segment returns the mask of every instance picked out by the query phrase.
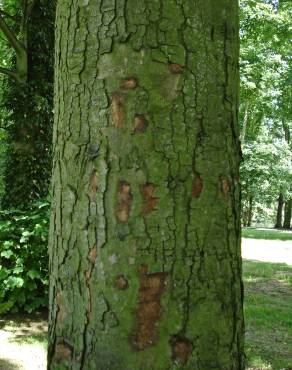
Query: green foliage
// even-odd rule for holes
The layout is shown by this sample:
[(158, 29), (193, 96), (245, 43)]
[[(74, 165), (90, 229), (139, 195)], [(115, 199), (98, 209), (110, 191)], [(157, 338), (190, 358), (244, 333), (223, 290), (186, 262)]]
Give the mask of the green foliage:
[(290, 140), (292, 124), (291, 93), (292, 74), (291, 43), (290, 37), (292, 26), (292, 9), (288, 2), (268, 0), (240, 0), (241, 32), (241, 51), (240, 60), (241, 74), (240, 107), (241, 137), (244, 160), (241, 171), (244, 224), (252, 208), (255, 222), (270, 223), (273, 209), (281, 192), (285, 200), (289, 199), (291, 195), (292, 170), (291, 165), (291, 144)]
[(47, 305), (48, 268), (47, 247), (48, 225), (48, 203), (39, 201), (34, 203), (27, 210), (12, 210), (0, 212), (0, 284), (1, 288), (0, 293), (0, 313), (11, 312), (15, 312), (20, 309), (29, 312)]
[[(53, 69), (55, 1), (40, 0), (35, 3), (28, 24), (28, 81), (24, 84), (20, 84), (5, 75), (0, 78), (0, 116), (1, 126), (6, 132), (5, 137), (0, 137), (0, 147), (6, 146), (5, 151), (0, 158), (0, 165), (2, 173), (2, 184), (0, 172), (0, 191), (5, 188), (0, 194), (1, 208), (18, 207), (38, 199), (47, 197), (51, 171), (51, 157), (53, 113)], [(16, 9), (9, 7), (3, 9), (14, 17), (7, 17), (7, 21), (16, 34), (19, 30), (19, 26), (21, 18), (21, 6), (19, 2), (14, 2)], [(1, 64), (13, 70), (15, 64), (15, 57), (14, 53), (3, 40), (0, 40), (0, 53), (3, 52)], [(0, 155), (4, 151), (0, 150)]]
[(290, 232), (271, 229), (270, 230), (266, 229), (248, 228), (244, 228), (242, 231), (242, 237), (247, 238), (257, 239), (272, 240), (292, 240), (292, 233)]

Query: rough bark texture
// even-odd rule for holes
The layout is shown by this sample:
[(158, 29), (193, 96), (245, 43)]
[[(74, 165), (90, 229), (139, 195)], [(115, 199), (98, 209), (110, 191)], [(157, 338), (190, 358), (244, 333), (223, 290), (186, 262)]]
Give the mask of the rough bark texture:
[(276, 221), (275, 228), (282, 228), (282, 218), (283, 208), (284, 202), (283, 195), (284, 194), (280, 193), (278, 199), (278, 205), (277, 210)]
[(58, 5), (57, 18), (53, 196), (50, 238), (50, 277), (49, 369), (119, 370), (174, 369), (243, 369), (243, 327), (239, 201), (238, 80), (238, 3), (233, 0), (148, 0), (135, 1), (61, 0)]

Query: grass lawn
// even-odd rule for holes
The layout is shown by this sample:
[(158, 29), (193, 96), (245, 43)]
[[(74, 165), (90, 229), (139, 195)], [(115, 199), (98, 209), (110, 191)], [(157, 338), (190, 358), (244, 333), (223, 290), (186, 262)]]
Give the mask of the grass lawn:
[(243, 275), (245, 287), (245, 312), (246, 334), (246, 345), (247, 367), (251, 369), (263, 370), (267, 369), (276, 370), (292, 370), (292, 267), (285, 264), (267, 263), (262, 262), (244, 261)]
[(292, 240), (292, 233), (291, 231), (272, 229), (251, 228), (243, 228), (242, 231), (242, 237), (247, 238), (259, 239), (274, 240)]

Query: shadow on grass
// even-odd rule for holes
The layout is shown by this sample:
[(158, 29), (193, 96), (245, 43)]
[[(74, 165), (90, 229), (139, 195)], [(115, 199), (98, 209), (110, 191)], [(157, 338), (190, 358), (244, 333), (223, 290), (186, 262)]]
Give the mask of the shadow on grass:
[(286, 369), (292, 369), (292, 349), (291, 345), (292, 341), (292, 267), (285, 264), (260, 262), (256, 261), (243, 261), (243, 277), (245, 288), (245, 302), (244, 307), (245, 311), (246, 331), (246, 351), (248, 366), (249, 369), (271, 369), (275, 370)]
[(0, 359), (0, 370), (19, 370), (19, 366), (11, 361), (6, 359)]
[(20, 314), (22, 313), (15, 314), (5, 315), (0, 321), (2, 331), (6, 332), (11, 334), (9, 340), (10, 343), (23, 344), (40, 345), (46, 348), (47, 346), (47, 312), (38, 312), (30, 314)]

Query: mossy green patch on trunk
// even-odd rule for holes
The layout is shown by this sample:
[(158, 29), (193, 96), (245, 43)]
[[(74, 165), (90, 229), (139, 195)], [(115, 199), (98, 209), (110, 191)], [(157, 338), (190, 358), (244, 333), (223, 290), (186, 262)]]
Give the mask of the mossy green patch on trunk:
[(238, 69), (238, 34), (237, 3), (230, 0), (210, 1), (129, 1), (125, 2), (64, 0), (59, 2), (57, 16), (53, 197), (50, 239), (50, 320), (49, 369), (117, 370), (168, 369), (243, 369), (243, 333), (238, 171), (240, 158), (237, 121)]

